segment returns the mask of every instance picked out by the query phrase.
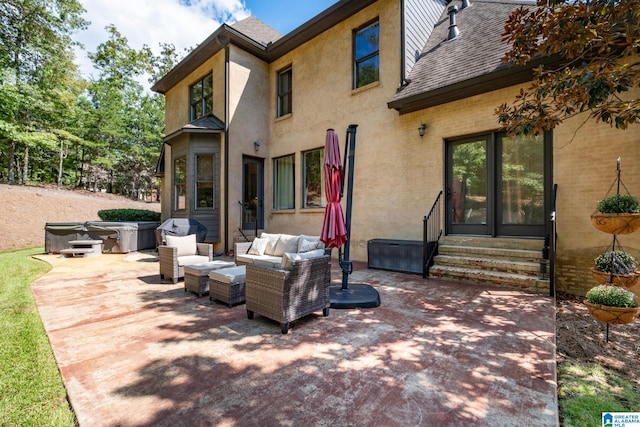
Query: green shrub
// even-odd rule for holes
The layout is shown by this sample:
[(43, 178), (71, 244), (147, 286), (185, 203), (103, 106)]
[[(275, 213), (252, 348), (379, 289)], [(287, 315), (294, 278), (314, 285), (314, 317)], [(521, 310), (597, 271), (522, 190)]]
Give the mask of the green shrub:
[(160, 222), (161, 214), (158, 212), (140, 209), (111, 209), (107, 210), (100, 210), (97, 215), (104, 221), (129, 221), (133, 222), (142, 221), (149, 221)]
[(604, 199), (598, 202), (597, 211), (601, 213), (640, 213), (640, 205), (636, 197), (628, 195), (616, 195)]
[(619, 275), (636, 273), (637, 265), (635, 258), (631, 255), (623, 251), (609, 251), (598, 256), (595, 260), (595, 268), (600, 271)]
[(613, 285), (600, 285), (589, 290), (586, 295), (586, 300), (591, 303), (614, 307), (627, 308), (633, 308), (637, 307), (634, 293), (626, 289), (626, 288)]

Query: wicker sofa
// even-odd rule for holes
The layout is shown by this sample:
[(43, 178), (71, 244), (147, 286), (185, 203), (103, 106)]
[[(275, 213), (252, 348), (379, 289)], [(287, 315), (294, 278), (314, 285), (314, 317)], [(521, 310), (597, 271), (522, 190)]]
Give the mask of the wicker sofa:
[[(317, 249), (321, 249), (325, 248), (324, 244), (320, 241), (320, 236), (300, 235), (278, 234), (265, 233), (263, 232), (260, 237), (252, 241), (235, 243), (234, 246), (234, 260), (236, 265), (244, 265), (253, 264), (265, 266), (280, 267), (282, 260), (282, 256), (286, 253), (302, 253)], [(326, 249), (326, 253), (330, 255), (330, 249)]]
[(175, 284), (179, 279), (184, 277), (184, 266), (198, 264), (213, 260), (213, 245), (205, 243), (196, 243), (196, 235), (180, 236), (174, 236), (166, 235), (166, 245), (158, 245), (159, 265), (161, 279), (170, 279)]
[(245, 294), (247, 315), (249, 319), (253, 319), (255, 313), (259, 314), (280, 323), (282, 333), (287, 334), (290, 322), (310, 314), (316, 311), (322, 310), (324, 316), (328, 316), (330, 304), (329, 287), (331, 280), (331, 256), (324, 254), (324, 250), (317, 250), (307, 254), (284, 254), (283, 259), (283, 265), (279, 268), (250, 264), (246, 265), (246, 283)]

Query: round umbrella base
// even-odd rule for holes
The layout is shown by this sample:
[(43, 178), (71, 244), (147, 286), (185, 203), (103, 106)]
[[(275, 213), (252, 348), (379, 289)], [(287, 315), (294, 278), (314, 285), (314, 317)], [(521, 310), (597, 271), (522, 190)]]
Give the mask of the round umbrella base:
[(381, 303), (379, 294), (371, 285), (358, 283), (349, 283), (347, 289), (343, 290), (341, 285), (329, 286), (330, 298), (330, 307), (338, 309), (365, 308), (374, 308), (380, 306)]

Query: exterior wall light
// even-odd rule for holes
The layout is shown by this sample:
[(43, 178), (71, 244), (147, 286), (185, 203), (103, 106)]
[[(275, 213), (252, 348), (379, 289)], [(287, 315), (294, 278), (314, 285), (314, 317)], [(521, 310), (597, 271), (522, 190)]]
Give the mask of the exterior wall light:
[(418, 127), (419, 135), (422, 138), (424, 136), (426, 128), (427, 127), (425, 123), (420, 123), (422, 124)]
[(254, 146), (254, 150), (257, 152), (259, 151), (260, 147), (260, 143), (258, 141), (254, 141), (253, 146)]

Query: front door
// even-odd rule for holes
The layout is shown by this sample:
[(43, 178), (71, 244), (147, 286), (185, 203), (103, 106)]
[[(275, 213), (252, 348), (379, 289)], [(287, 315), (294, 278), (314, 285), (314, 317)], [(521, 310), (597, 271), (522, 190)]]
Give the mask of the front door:
[(264, 229), (263, 201), (264, 197), (263, 174), (263, 159), (248, 157), (243, 158), (243, 189), (242, 212), (242, 230)]
[(474, 137), (448, 141), (446, 147), (446, 189), (447, 193), (446, 208), (446, 225), (448, 234), (464, 234), (498, 236), (517, 236), (540, 237), (544, 236), (551, 182), (551, 136), (527, 137), (511, 137), (502, 133), (493, 133)]

